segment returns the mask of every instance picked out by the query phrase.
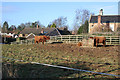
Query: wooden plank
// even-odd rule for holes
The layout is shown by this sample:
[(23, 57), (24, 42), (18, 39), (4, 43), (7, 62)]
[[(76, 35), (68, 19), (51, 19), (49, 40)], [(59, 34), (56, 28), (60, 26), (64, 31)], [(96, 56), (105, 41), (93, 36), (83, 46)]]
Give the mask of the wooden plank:
[[(67, 43), (76, 43), (82, 40), (84, 36), (89, 37), (85, 35), (63, 35), (61, 36), (57, 36), (51, 37), (54, 38), (55, 37), (55, 39), (51, 39), (51, 40), (55, 40), (55, 41), (59, 40), (63, 41)], [(117, 42), (119, 46), (120, 42), (120, 37), (118, 36), (105, 36), (106, 38), (106, 44), (112, 45), (115, 44), (115, 46)], [(114, 42), (115, 42), (115, 43), (114, 44)]]

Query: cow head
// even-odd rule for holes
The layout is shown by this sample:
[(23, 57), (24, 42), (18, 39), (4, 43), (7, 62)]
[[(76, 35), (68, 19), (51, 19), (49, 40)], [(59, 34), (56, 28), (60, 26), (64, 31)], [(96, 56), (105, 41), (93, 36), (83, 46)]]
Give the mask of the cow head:
[(94, 39), (94, 37), (89, 37), (90, 39)]
[(46, 39), (49, 40), (50, 38), (48, 35)]
[(44, 36), (45, 39), (48, 40), (51, 38), (48, 36)]

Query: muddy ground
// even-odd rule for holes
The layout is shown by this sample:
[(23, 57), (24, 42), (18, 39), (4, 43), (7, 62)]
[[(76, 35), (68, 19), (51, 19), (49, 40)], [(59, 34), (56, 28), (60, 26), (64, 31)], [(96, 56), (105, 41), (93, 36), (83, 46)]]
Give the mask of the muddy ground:
[[(108, 73), (109, 74), (120, 75), (119, 71), (120, 69), (118, 62), (119, 62), (119, 53), (120, 51), (119, 46), (111, 46), (101, 47), (103, 46), (95, 47), (80, 47), (75, 44), (71, 44), (57, 43), (55, 44), (44, 44), (46, 45), (38, 44), (34, 44), (28, 45), (24, 44), (20, 45), (10, 45), (4, 44), (2, 47), (3, 53), (2, 51), (3, 56), (21, 60), (30, 61), (34, 62), (45, 63), (49, 64), (56, 65), (64, 66), (74, 68), (86, 70), (98, 72)], [(28, 62), (21, 62), (7, 59), (3, 59), (3, 70), (7, 72), (5, 73), (4, 71), (3, 76), (4, 77), (22, 77), (45, 78), (51, 78), (55, 77), (60, 78), (103, 78), (117, 78), (115, 77), (110, 76), (95, 74), (83, 72), (79, 72), (68, 70), (53, 68), (50, 67), (33, 64), (31, 64)], [(7, 65), (12, 65), (11, 68), (9, 67), (4, 66)], [(22, 73), (24, 75), (19, 75)], [(25, 75), (28, 73), (29, 73), (29, 75)], [(16, 73), (15, 71), (16, 69)], [(35, 75), (32, 75), (33, 74)]]

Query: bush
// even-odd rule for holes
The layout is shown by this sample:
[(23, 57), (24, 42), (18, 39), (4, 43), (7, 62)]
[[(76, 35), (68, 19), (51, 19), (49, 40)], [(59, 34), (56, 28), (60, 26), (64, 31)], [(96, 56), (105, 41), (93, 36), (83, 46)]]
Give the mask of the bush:
[(19, 37), (19, 40), (25, 40), (27, 38), (21, 37)]
[(6, 37), (6, 41), (4, 43), (10, 44), (12, 42), (17, 40), (14, 38), (10, 38)]
[(15, 40), (19, 42), (21, 40), (25, 40), (27, 38), (21, 37), (19, 37)]
[(103, 32), (112, 32), (112, 29), (109, 27), (105, 25), (99, 25), (101, 26), (95, 25), (91, 31), (90, 33)]
[(118, 28), (117, 26), (117, 31), (120, 31), (120, 25)]

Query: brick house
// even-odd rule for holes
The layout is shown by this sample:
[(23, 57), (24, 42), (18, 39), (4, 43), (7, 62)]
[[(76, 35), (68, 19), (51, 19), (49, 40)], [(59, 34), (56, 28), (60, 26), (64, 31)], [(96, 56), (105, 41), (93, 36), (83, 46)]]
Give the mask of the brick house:
[(117, 31), (118, 25), (120, 28), (120, 15), (103, 15), (103, 9), (101, 9), (99, 13), (99, 15), (91, 15), (89, 21), (89, 33), (91, 33), (91, 32), (94, 27), (94, 26), (98, 26), (99, 28), (100, 25), (104, 25), (109, 26), (112, 30), (113, 31)]

